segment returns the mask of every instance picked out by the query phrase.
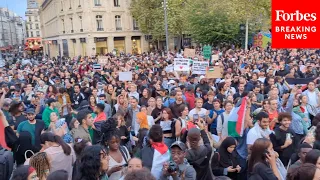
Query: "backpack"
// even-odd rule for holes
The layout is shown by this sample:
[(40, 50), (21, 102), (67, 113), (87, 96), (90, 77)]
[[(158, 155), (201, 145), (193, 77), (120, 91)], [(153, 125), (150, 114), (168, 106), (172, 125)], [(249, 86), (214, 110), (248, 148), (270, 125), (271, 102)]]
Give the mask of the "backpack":
[(119, 151), (120, 149), (121, 154), (124, 159), (126, 164), (128, 164), (129, 157), (129, 153), (128, 149), (124, 146), (120, 146)]
[(11, 176), (13, 170), (14, 160), (12, 153), (9, 151), (8, 151), (0, 146), (1, 150), (0, 148), (0, 179), (5, 180), (9, 180)]
[(175, 120), (171, 123), (171, 127), (172, 137), (175, 138), (176, 138), (175, 133), (176, 135), (175, 125), (178, 119), (180, 121), (181, 125), (182, 128), (182, 122), (180, 118), (177, 119), (173, 119)]
[(223, 127), (224, 121), (224, 116), (222, 112), (219, 116), (221, 117), (222, 125)]

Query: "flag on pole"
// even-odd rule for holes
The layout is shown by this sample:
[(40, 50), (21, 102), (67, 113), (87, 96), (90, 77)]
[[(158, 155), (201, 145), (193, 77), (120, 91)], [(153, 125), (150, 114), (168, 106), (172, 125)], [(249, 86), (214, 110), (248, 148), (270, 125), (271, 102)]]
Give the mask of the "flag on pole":
[(247, 97), (243, 97), (245, 98), (242, 98), (241, 103), (239, 107), (235, 107), (230, 114), (228, 121), (228, 130), (229, 136), (234, 137), (242, 137), (244, 130), (245, 118), (247, 103)]

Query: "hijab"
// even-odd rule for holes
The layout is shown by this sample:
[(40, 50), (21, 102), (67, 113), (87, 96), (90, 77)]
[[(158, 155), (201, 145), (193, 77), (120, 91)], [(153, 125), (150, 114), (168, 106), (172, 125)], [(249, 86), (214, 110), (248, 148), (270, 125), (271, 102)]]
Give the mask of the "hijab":
[(227, 148), (238, 143), (236, 141), (233, 137), (228, 137), (222, 142), (218, 151), (220, 155), (220, 163), (218, 164), (224, 168), (226, 168), (230, 166), (234, 166), (238, 165), (236, 158), (236, 150), (235, 150), (231, 153), (228, 152)]

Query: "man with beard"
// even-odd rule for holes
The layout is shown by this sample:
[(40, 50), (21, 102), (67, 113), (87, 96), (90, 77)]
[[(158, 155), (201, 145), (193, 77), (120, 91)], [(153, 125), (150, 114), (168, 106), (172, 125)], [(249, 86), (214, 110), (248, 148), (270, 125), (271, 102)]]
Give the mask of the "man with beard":
[(17, 129), (18, 136), (21, 132), (29, 132), (31, 136), (32, 141), (31, 141), (33, 146), (38, 150), (42, 149), (41, 148), (40, 141), (40, 136), (45, 127), (45, 125), (43, 121), (37, 120), (35, 119), (36, 113), (35, 115), (35, 110), (32, 108), (28, 109), (27, 109), (26, 113), (27, 115), (27, 119), (29, 120), (26, 120), (20, 123)]

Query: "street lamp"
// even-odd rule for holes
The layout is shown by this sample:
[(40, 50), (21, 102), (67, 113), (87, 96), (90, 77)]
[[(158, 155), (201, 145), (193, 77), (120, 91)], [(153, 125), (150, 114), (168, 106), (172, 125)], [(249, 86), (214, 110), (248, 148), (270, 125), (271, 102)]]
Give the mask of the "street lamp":
[(169, 37), (168, 28), (167, 13), (167, 8), (168, 10), (167, 5), (167, 1), (165, 0), (162, 2), (162, 6), (164, 9), (164, 16), (165, 26), (166, 42), (166, 50), (168, 54), (169, 52)]

